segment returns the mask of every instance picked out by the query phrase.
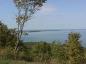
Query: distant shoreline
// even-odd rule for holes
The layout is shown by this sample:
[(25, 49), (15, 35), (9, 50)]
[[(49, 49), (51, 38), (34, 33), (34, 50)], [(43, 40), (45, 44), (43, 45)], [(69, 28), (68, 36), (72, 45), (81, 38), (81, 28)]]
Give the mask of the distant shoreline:
[(51, 31), (59, 31), (70, 30), (86, 30), (86, 29), (44, 29), (42, 30), (24, 30), (24, 32), (40, 32)]

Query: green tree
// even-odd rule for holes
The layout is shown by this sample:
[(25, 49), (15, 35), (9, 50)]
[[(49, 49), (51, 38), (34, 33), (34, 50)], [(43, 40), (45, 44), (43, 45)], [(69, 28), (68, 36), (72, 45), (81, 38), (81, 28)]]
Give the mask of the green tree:
[(79, 33), (75, 33), (71, 32), (68, 37), (68, 38), (65, 49), (66, 49), (66, 53), (68, 58), (68, 60), (67, 64), (84, 64), (84, 51), (82, 46), (81, 45), (80, 38), (80, 34)]
[[(12, 29), (7, 29), (9, 28), (0, 21), (0, 55), (6, 57), (7, 54), (8, 56), (8, 50), (10, 55), (12, 55), (10, 53), (14, 52), (12, 51), (14, 48), (15, 44), (17, 40), (17, 39), (16, 35), (14, 31), (16, 30)], [(2, 52), (3, 52), (3, 53), (2, 54)]]
[(6, 41), (6, 39), (8, 30), (7, 26), (2, 23), (1, 22), (0, 20), (0, 47), (4, 47), (6, 44), (7, 39)]
[[(9, 28), (0, 21), (0, 50), (3, 52), (5, 52), (5, 56), (6, 55), (12, 58), (13, 57), (15, 56), (12, 56), (14, 52), (15, 45), (17, 41), (17, 35), (15, 29), (7, 29)], [(19, 53), (23, 52), (25, 48), (24, 43), (23, 45), (22, 41), (19, 41), (22, 43), (19, 43)], [(4, 56), (4, 53), (3, 54)]]
[(0, 47), (4, 47), (4, 48), (9, 46), (13, 47), (15, 44), (15, 43), (17, 40), (16, 34), (14, 29), (7, 29), (9, 28), (0, 21)]

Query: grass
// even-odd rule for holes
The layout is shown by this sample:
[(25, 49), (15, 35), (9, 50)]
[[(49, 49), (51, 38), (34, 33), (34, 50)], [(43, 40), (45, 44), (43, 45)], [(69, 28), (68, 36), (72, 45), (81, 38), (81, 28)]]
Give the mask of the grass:
[(35, 62), (31, 62), (21, 61), (9, 60), (0, 60), (0, 64), (41, 64), (43, 63)]

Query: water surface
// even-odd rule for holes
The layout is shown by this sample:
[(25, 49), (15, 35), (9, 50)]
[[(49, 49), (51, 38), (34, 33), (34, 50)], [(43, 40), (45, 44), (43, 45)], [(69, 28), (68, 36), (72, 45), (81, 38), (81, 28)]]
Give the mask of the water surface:
[(50, 31), (46, 31), (36, 32), (30, 32), (28, 35), (24, 36), (23, 35), (23, 40), (26, 41), (34, 42), (43, 41), (49, 42), (56, 41), (61, 41), (63, 43), (67, 40), (68, 36), (69, 33), (72, 32), (76, 32), (80, 33), (81, 37), (80, 39), (82, 44), (85, 45), (86, 45), (86, 33), (85, 35), (86, 31), (86, 30), (82, 29), (81, 30), (77, 30), (73, 29), (75, 30), (60, 30), (52, 31), (54, 30)]

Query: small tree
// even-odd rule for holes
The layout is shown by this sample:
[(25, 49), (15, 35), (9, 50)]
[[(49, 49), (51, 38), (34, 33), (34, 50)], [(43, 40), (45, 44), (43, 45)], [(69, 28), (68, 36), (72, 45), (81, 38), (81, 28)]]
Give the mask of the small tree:
[(46, 0), (14, 0), (14, 2), (18, 10), (18, 14), (16, 18), (16, 23), (17, 21), (18, 28), (17, 33), (18, 31), (17, 36), (17, 42), (15, 48), (16, 53), (18, 51), (18, 47), (19, 41), (21, 38), (23, 30), (24, 24), (29, 20), (30, 20), (33, 14), (40, 9), (41, 6), (42, 8), (43, 4), (44, 2), (45, 4)]
[(71, 32), (68, 37), (68, 40), (66, 44), (66, 47), (65, 47), (68, 59), (68, 64), (84, 64), (84, 55), (83, 48), (80, 43), (80, 42), (79, 38), (80, 40), (80, 34), (78, 33), (73, 33)]

